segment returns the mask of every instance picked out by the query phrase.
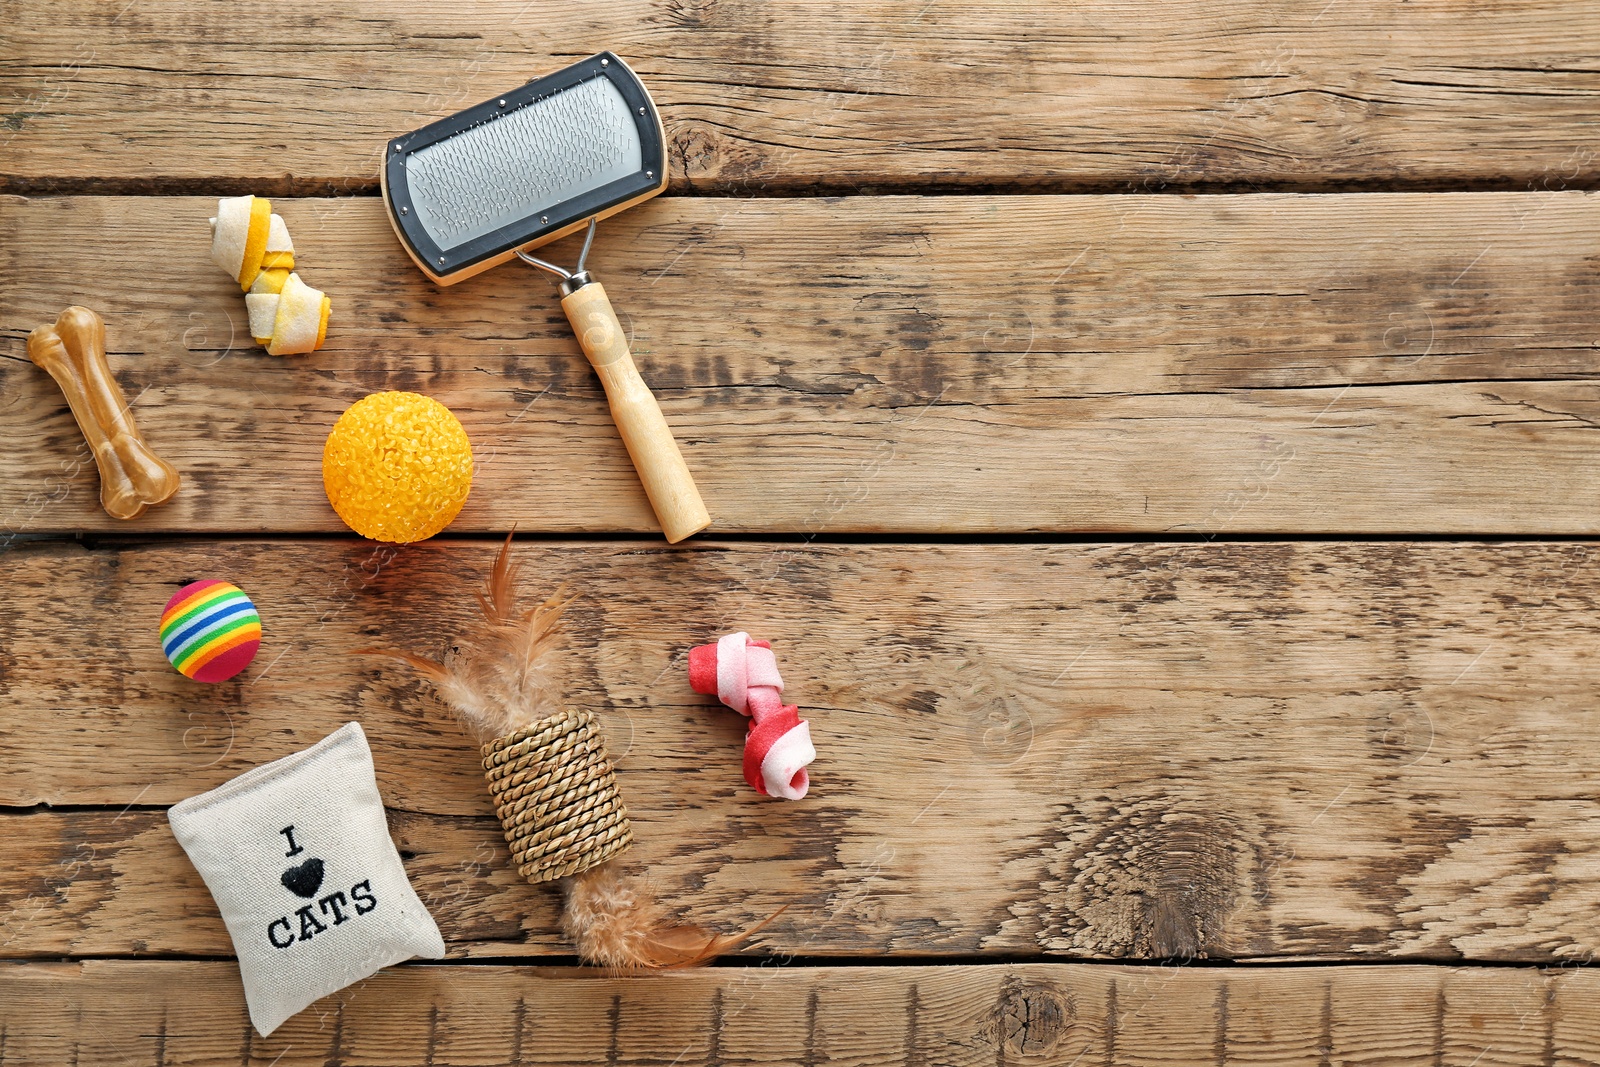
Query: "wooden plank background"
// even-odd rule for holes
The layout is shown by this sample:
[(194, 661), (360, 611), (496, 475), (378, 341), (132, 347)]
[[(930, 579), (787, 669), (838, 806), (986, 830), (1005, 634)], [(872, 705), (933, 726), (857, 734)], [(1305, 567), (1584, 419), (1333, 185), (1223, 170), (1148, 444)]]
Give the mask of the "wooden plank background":
[[(407, 966), (388, 970), (306, 1011), (265, 1040), (251, 1030), (232, 969), (223, 964), (88, 961), (31, 965), (9, 986), (18, 1006), (4, 1036), (10, 1064), (71, 1055), (81, 1062), (242, 1063), (289, 1067), (383, 1063), (664, 1063), (932, 1063), (962, 1065), (1134, 1062), (1376, 1063), (1513, 1063), (1588, 1062), (1600, 1052), (1600, 1036), (1582, 1022), (1597, 991), (1592, 970), (1472, 969), (1429, 967), (1268, 968), (1239, 971), (1175, 964), (1134, 968), (1078, 965), (710, 969), (645, 979), (609, 978), (577, 968)], [(134, 997), (147, 1000), (143, 1011), (127, 1010)]]
[[(630, 855), (700, 919), (731, 929), (792, 905), (763, 938), (768, 949), (803, 955), (1466, 959), (1483, 962), (1585, 960), (1600, 946), (1600, 833), (1591, 812), (1592, 783), (1570, 768), (1600, 741), (1590, 712), (1600, 661), (1568, 659), (1600, 637), (1600, 582), (1586, 546), (1298, 543), (1189, 546), (727, 546), (529, 545), (522, 554), (530, 572), (584, 589), (561, 663), (572, 704), (598, 711), (617, 747), (621, 780), (640, 840)], [(470, 741), (403, 667), (350, 656), (375, 640), (436, 655), (470, 622), (471, 604), (437, 592), (491, 565), (492, 544), (431, 542), (375, 557), (366, 544), (207, 543), (96, 550), (43, 545), (10, 552), (0, 573), (15, 609), (6, 649), (8, 744), (35, 756), (0, 766), (3, 851), (26, 859), (0, 874), (0, 898), (32, 900), (0, 928), (12, 955), (227, 955), (227, 934), (167, 828), (163, 807), (359, 719), (369, 735), (398, 843), (457, 956), (570, 954), (555, 925), (554, 896), (509, 871)], [(808, 708), (820, 752), (812, 795), (801, 805), (755, 804), (739, 777), (740, 720), (685, 684), (684, 651), (725, 629), (759, 624), (786, 653), (787, 689)], [(197, 573), (229, 573), (268, 606), (268, 662), (241, 688), (197, 691), (165, 666), (150, 632), (170, 592)], [(67, 648), (57, 633), (94, 635)]]
[(13, 101), (0, 133), (12, 132), (1, 191), (192, 191), (197, 186), (265, 195), (373, 191), (384, 140), (607, 47), (633, 63), (662, 107), (675, 193), (878, 192), (888, 187), (1160, 190), (1190, 186), (1396, 187), (1450, 183), (1543, 190), (1600, 177), (1593, 123), (1600, 73), (1592, 59), (1600, 18), (1588, 4), (1517, 0), (1210, 0), (1181, 6), (1095, 2), (1044, 5), (1016, 0), (861, 0), (825, 5), (772, 5), (753, 0), (628, 0), (599, 7), (512, 0), (490, 3), (327, 3), (226, 8), (176, 0), (66, 10), (48, 0), (14, 0), (0, 55), (0, 92)]
[[(1017, 531), (1594, 533), (1590, 439), (1600, 418), (1595, 307), (1600, 295), (1600, 195), (1574, 191), (1530, 194), (870, 198), (758, 200), (662, 199), (617, 217), (591, 260), (620, 308), (721, 532), (1011, 533)], [(370, 390), (421, 389), (457, 410), (474, 442), (480, 473), (455, 530), (639, 531), (657, 528), (599, 391), (543, 274), (513, 264), (441, 291), (410, 265), (373, 197), (278, 202), (295, 236), (304, 275), (336, 296), (328, 346), (311, 358), (266, 356), (244, 333), (243, 300), (206, 254), (206, 198), (72, 198), (0, 201), (0, 245), (15, 283), (0, 292), (0, 378), (9, 414), (0, 436), (0, 526), (11, 531), (342, 531), (320, 484), (321, 446), (339, 412)], [(186, 492), (130, 524), (108, 518), (98, 505), (98, 477), (55, 385), (25, 361), (25, 333), (67, 299), (99, 306), (141, 430), (188, 480)], [(129, 285), (128, 264), (116, 257), (62, 257), (51, 248), (91, 246), (113, 231), (163, 268), (162, 286)], [(273, 456), (273, 477), (259, 476), (262, 451)]]
[[(1600, 942), (1600, 842), (1592, 777), (1600, 625), (1593, 432), (1600, 421), (1599, 3), (1538, 0), (1212, 0), (1174, 5), (633, 0), (615, 4), (341, 2), (224, 8), (182, 0), (71, 6), (16, 0), (0, 16), (0, 886), (0, 1064), (997, 1063), (1561, 1064), (1600, 1062), (1593, 959)], [(661, 104), (671, 159), (669, 194), (607, 222), (593, 256), (717, 519), (706, 537), (666, 547), (547, 281), (513, 265), (439, 290), (403, 257), (374, 193), (383, 140), (603, 47), (633, 63)], [(511, 872), (466, 736), (403, 667), (351, 653), (378, 642), (436, 655), (471, 620), (470, 593), (513, 525), (530, 592), (578, 587), (561, 666), (570, 702), (602, 717), (639, 835), (629, 859), (685, 917), (730, 930), (789, 906), (751, 947), (699, 973), (615, 977), (577, 966), (557, 927), (556, 896)], [(442, 964), (403, 964), (322, 1002), (265, 1040), (249, 1028), (226, 930), (166, 824), (166, 807), (354, 721), (369, 732), (396, 845), (450, 945)], [(472, 499), (446, 536), (401, 550), (352, 538), (325, 504), (317, 464), (326, 429), (361, 394), (389, 387), (429, 392), (463, 417), (479, 464)], [(178, 498), (126, 524), (98, 509), (96, 474), (58, 390), (25, 359), (25, 335), (74, 301), (106, 315), (114, 369), (148, 438), (185, 476)], [(758, 800), (738, 777), (742, 721), (684, 684), (687, 647), (738, 627), (769, 637), (819, 742), (813, 794), (798, 805)], [(336, 301), (327, 347), (311, 357), (268, 358), (243, 337), (243, 300), (206, 256), (216, 196), (267, 193), (291, 224), (304, 276)], [(202, 689), (167, 668), (153, 634), (162, 603), (202, 575), (239, 581), (267, 618), (264, 653), (238, 682)]]

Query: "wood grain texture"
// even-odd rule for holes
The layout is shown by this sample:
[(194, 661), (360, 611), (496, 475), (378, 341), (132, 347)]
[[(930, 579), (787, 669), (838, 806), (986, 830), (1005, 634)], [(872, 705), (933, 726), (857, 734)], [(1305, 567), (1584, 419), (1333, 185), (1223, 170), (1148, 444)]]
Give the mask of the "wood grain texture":
[[(1600, 154), (1600, 3), (1535, 0), (1219, 0), (1199, 5), (627, 0), (605, 5), (375, 0), (236, 7), (170, 0), (90, 6), (14, 0), (0, 16), (0, 195), (0, 228), (0, 864), (0, 1064), (845, 1064), (1540, 1064), (1600, 1063), (1600, 822), (1593, 817), (1600, 588), (1593, 540), (1321, 542), (1308, 536), (1597, 535), (1591, 438), (1599, 420)], [(605, 224), (593, 261), (716, 520), (711, 532), (791, 540), (556, 540), (656, 529), (597, 384), (544, 276), (508, 265), (450, 290), (427, 283), (398, 247), (373, 194), (386, 139), (604, 47), (635, 64), (665, 116), (671, 194)], [(529, 594), (578, 587), (560, 670), (569, 701), (603, 720), (638, 834), (628, 860), (684, 918), (726, 931), (788, 908), (740, 957), (694, 973), (622, 979), (571, 965), (553, 891), (515, 875), (467, 737), (403, 666), (354, 653), (381, 644), (437, 655), (471, 624), (470, 594), (498, 546), (482, 534), (515, 526)], [(165, 807), (354, 721), (370, 734), (392, 837), (450, 946), (447, 964), (395, 967), (320, 1003), (265, 1040), (249, 1028), (227, 931), (167, 823)], [(338, 412), (367, 392), (392, 387), (436, 395), (460, 414), (475, 444), (476, 488), (451, 536), (402, 550), (348, 538), (320, 489), (321, 443)], [(101, 512), (95, 468), (58, 390), (26, 360), (24, 337), (72, 302), (107, 316), (113, 367), (152, 446), (183, 470), (184, 492), (131, 524)], [(743, 720), (686, 686), (686, 649), (737, 627), (768, 638), (819, 743), (811, 796), (795, 805), (757, 798), (739, 777)], [(309, 358), (274, 359), (251, 345), (240, 294), (206, 256), (215, 196), (249, 192), (278, 196), (306, 277), (336, 303), (328, 348)], [(263, 655), (237, 682), (197, 687), (167, 667), (155, 637), (161, 604), (186, 580), (237, 580), (263, 609)], [(1193, 538), (1186, 544), (1017, 544), (1023, 537), (1102, 531)], [(846, 544), (832, 534), (941, 535), (923, 543)]]
[[(655, 200), (608, 224), (593, 256), (714, 518), (713, 532), (1253, 531), (1295, 533), (1597, 532), (1591, 443), (1600, 409), (1594, 308), (1600, 297), (1600, 193), (1297, 196), (848, 198), (841, 200)], [(207, 198), (0, 198), (0, 273), (0, 378), (0, 527), (8, 531), (340, 531), (321, 487), (320, 450), (337, 413), (372, 389), (429, 392), (459, 413), (477, 448), (478, 479), (455, 530), (640, 531), (656, 525), (594, 378), (543, 275), (513, 264), (442, 291), (411, 267), (373, 198), (277, 202), (297, 240), (303, 272), (336, 301), (327, 348), (309, 357), (266, 357), (245, 337), (243, 300), (206, 257)], [(182, 471), (186, 488), (172, 501), (125, 525), (99, 510), (95, 474), (59, 391), (21, 355), (24, 335), (74, 300), (105, 315), (114, 368), (153, 447)], [(132, 256), (91, 255), (113, 239)]]
[(1431, 0), (1425, 3), (1230, 0), (1198, 6), (914, 0), (776, 6), (753, 0), (633, 0), (604, 6), (379, 2), (218, 8), (185, 0), (68, 8), (43, 0), (12, 2), (0, 51), (0, 189), (191, 192), (199, 181), (266, 195), (373, 189), (384, 140), (608, 47), (633, 63), (662, 107), (674, 190), (681, 192), (864, 190), (883, 187), (1164, 188), (1197, 184), (1298, 185), (1496, 183), (1519, 188), (1567, 188), (1600, 178), (1592, 121), (1600, 89), (1593, 44), (1600, 31), (1600, 6), (1523, 0)]
[(1420, 967), (1268, 968), (1232, 969), (1050, 965), (865, 968), (718, 968), (653, 977), (611, 978), (581, 969), (401, 965), (320, 1002), (265, 1039), (249, 1029), (235, 966), (225, 963), (86, 961), (16, 965), (0, 970), (0, 1054), (6, 1067), (50, 1067), (67, 1062), (124, 1064), (233, 1063), (301, 1067), (439, 1064), (719, 1064), (744, 1062), (858, 1065), (938, 1063), (952, 1065), (1217, 1063), (1419, 1065), (1524, 1065), (1591, 1062), (1600, 1054), (1600, 984), (1593, 972)]
[[(664, 897), (696, 920), (730, 930), (791, 906), (764, 936), (770, 950), (807, 955), (945, 955), (1587, 961), (1600, 944), (1600, 836), (1585, 756), (1600, 743), (1591, 703), (1599, 685), (1600, 587), (1590, 544), (784, 545), (667, 546), (546, 542), (518, 546), (533, 592), (567, 581), (581, 590), (561, 664), (571, 706), (596, 710), (609, 734), (638, 839), (629, 859), (653, 871)], [(226, 953), (214, 908), (172, 841), (160, 808), (311, 743), (352, 718), (365, 724), (400, 848), (458, 955), (565, 955), (547, 892), (519, 884), (506, 865), (471, 743), (402, 667), (349, 655), (374, 642), (437, 655), (470, 623), (469, 590), (491, 565), (491, 542), (433, 542), (382, 555), (360, 542), (172, 543), (90, 551), (63, 545), (21, 546), (0, 557), (0, 739), (25, 760), (0, 760), (1, 849), (4, 953), (18, 956)], [(794, 804), (760, 800), (739, 779), (742, 721), (689, 689), (682, 670), (688, 647), (738, 627), (774, 641), (790, 698), (811, 718), (819, 752), (811, 796)], [(237, 684), (193, 686), (164, 665), (154, 632), (161, 605), (182, 581), (230, 577), (256, 598), (267, 634), (261, 658)]]

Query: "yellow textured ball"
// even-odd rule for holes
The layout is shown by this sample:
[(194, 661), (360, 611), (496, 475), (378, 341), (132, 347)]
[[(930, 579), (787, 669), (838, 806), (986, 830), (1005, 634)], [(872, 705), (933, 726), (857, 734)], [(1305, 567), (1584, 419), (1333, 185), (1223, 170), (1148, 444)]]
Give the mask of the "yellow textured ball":
[(384, 542), (407, 543), (423, 540), (440, 532), (457, 516), (469, 494), (473, 469), (470, 441), (459, 421), (442, 403), (416, 393), (394, 391), (371, 394), (354, 404), (339, 418), (326, 441), (323, 458), (324, 485), (329, 501), (342, 520), (360, 535)]

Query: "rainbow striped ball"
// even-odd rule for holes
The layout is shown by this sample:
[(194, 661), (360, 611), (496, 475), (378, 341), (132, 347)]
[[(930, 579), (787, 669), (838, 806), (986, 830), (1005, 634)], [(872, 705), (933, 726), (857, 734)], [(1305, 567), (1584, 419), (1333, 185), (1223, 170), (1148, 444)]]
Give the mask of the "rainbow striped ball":
[(217, 580), (200, 580), (185, 586), (168, 601), (161, 618), (160, 637), (164, 653), (175, 668), (188, 678), (205, 683), (218, 683), (233, 677), (246, 668), (257, 654), (262, 636), (261, 620), (255, 606), (242, 590), (230, 583)]

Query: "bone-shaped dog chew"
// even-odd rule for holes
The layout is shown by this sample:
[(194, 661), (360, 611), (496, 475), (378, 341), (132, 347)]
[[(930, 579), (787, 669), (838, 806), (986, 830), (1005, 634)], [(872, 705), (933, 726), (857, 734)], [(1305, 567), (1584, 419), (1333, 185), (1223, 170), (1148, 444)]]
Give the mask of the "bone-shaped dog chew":
[(218, 215), (210, 219), (213, 234), (212, 259), (233, 277), (244, 290), (251, 335), (273, 355), (304, 354), (322, 347), (332, 304), (323, 292), (305, 284), (294, 270), (294, 247), (283, 219), (272, 211), (268, 198), (248, 195), (218, 200)]
[(101, 477), (101, 503), (108, 514), (117, 519), (133, 519), (149, 507), (165, 502), (177, 492), (181, 480), (175, 469), (153, 453), (140, 435), (106, 359), (104, 322), (96, 312), (80, 306), (70, 306), (60, 314), (54, 326), (40, 326), (30, 333), (27, 346), (30, 359), (50, 374), (61, 388), (93, 454)]
[(743, 631), (721, 637), (716, 643), (691, 648), (688, 658), (689, 681), (696, 692), (715, 696), (728, 707), (750, 717), (742, 768), (746, 780), (758, 793), (796, 800), (804, 798), (810, 785), (807, 767), (816, 757), (807, 721), (798, 718), (798, 706), (781, 704), (783, 684), (769, 641), (756, 641)]

